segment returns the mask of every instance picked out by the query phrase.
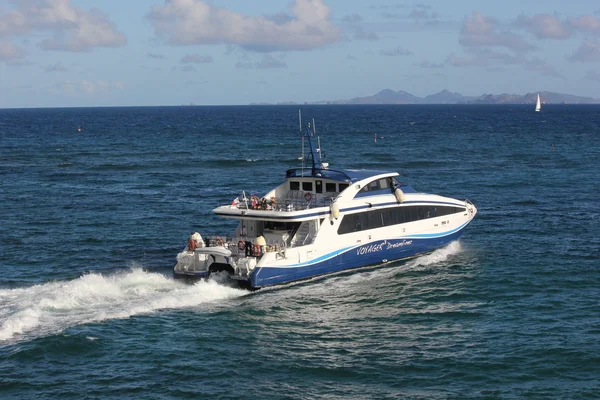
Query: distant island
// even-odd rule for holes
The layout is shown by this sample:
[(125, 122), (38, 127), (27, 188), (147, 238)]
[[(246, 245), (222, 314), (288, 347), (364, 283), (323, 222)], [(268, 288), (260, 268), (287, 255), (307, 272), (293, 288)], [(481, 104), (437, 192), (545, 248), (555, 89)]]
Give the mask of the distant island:
[[(361, 97), (357, 97), (347, 100), (336, 100), (308, 102), (303, 104), (405, 104), (535, 104), (538, 92), (543, 103), (552, 104), (600, 104), (600, 99), (553, 92), (543, 91), (522, 95), (502, 93), (497, 95), (491, 94), (483, 94), (479, 96), (465, 96), (459, 93), (449, 91), (445, 89), (437, 93), (423, 97), (419, 97), (401, 90), (395, 91), (389, 89), (385, 89), (372, 96)], [(280, 102), (275, 105), (295, 105), (300, 103), (290, 102)], [(270, 103), (251, 103), (251, 105), (273, 105)]]

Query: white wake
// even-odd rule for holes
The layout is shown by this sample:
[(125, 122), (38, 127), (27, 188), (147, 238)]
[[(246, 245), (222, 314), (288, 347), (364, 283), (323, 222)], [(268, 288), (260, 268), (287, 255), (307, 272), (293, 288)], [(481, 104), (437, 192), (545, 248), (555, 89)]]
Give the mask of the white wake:
[(204, 303), (243, 296), (247, 291), (221, 285), (215, 280), (201, 281), (191, 285), (169, 278), (161, 274), (148, 272), (136, 268), (125, 272), (108, 275), (94, 273), (86, 274), (75, 280), (54, 282), (23, 288), (0, 290), (0, 343), (14, 339), (44, 336), (59, 333), (73, 326), (113, 319), (120, 319), (141, 314), (148, 314), (158, 310), (197, 306)]
[(436, 250), (431, 253), (424, 255), (418, 257), (409, 261), (406, 265), (406, 267), (411, 268), (422, 267), (437, 264), (444, 262), (449, 258), (454, 255), (459, 253), (463, 250), (459, 241), (453, 241), (446, 246), (442, 248)]

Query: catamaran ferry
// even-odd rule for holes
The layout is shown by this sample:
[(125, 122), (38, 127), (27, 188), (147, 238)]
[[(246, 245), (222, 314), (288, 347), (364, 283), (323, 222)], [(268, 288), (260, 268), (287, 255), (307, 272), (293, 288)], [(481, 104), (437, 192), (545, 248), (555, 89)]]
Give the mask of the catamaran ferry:
[(212, 272), (227, 271), (230, 277), (245, 287), (255, 289), (415, 256), (444, 246), (457, 239), (476, 215), (478, 209), (468, 200), (459, 200), (432, 194), (420, 193), (398, 179), (398, 172), (328, 168), (328, 164), (322, 161), (320, 147), (313, 120), (312, 126), (308, 123), (304, 132), (309, 148), (305, 157), (303, 144), (302, 167), (288, 170), (284, 182), (259, 198), (243, 193), (230, 204), (218, 207), (212, 211), (218, 216), (238, 220), (239, 224), (231, 236), (202, 237), (197, 232), (191, 235), (185, 249), (178, 254), (174, 272), (177, 277), (208, 277)]

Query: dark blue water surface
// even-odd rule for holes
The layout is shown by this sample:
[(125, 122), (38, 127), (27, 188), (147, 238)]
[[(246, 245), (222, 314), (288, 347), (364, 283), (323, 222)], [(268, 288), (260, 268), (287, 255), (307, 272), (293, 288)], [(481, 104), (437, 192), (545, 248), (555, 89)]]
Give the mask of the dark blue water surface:
[(231, 287), (219, 277), (192, 285), (171, 279), (174, 260), (192, 230), (204, 235), (229, 233), (236, 223), (213, 217), (211, 210), (245, 192), (263, 194), (283, 180), (285, 169), (299, 166), (301, 147), (296, 106), (112, 108), (0, 110), (0, 398), (206, 398), (211, 399), (600, 398), (600, 106), (547, 105), (540, 114), (530, 106), (452, 106), (302, 106), (304, 119), (314, 118), (330, 166), (397, 170), (415, 189), (474, 201), (480, 213), (459, 242), (410, 261), (250, 293)]

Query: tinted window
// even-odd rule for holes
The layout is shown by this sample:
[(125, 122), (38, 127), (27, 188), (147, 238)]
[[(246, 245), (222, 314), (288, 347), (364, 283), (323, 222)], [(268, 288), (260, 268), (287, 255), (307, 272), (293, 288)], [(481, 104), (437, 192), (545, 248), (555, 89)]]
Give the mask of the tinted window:
[(297, 181), (290, 181), (290, 190), (299, 190), (300, 188), (300, 183)]
[(302, 182), (302, 189), (305, 191), (312, 191), (313, 189), (313, 182)]
[(336, 184), (334, 183), (326, 183), (325, 186), (325, 191), (328, 192), (336, 192)]
[(338, 234), (342, 234), (388, 226), (446, 215), (456, 213), (461, 213), (466, 210), (460, 207), (442, 206), (404, 206), (379, 210), (365, 211), (360, 213), (344, 215), (338, 229)]
[(341, 192), (346, 189), (349, 185), (349, 184), (344, 183), (340, 183), (339, 186), (339, 192)]
[(265, 221), (263, 226), (265, 230), (279, 230), (290, 231), (298, 227), (301, 224), (298, 222), (279, 222)]

